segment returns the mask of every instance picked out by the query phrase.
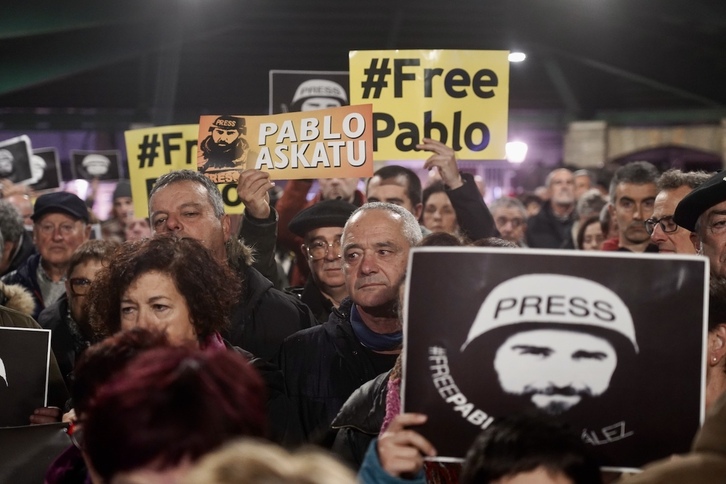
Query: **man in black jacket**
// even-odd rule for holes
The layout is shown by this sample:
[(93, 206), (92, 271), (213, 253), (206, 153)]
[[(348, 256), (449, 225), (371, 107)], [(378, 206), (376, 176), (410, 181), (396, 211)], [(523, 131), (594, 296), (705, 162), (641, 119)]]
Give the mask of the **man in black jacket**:
[(200, 241), (214, 256), (230, 265), (243, 282), (243, 296), (233, 309), (229, 334), (225, 335), (231, 344), (238, 346), (259, 357), (270, 360), (274, 358), (284, 338), (302, 329), (315, 325), (315, 319), (308, 308), (294, 296), (286, 294), (273, 288), (272, 283), (252, 267), (252, 252), (239, 241), (230, 239), (230, 218), (224, 212), (223, 199), (215, 184), (203, 175), (190, 169), (167, 173), (158, 179), (149, 196), (149, 213), (153, 234), (169, 234), (180, 237), (190, 237)]
[(304, 432), (308, 440), (319, 441), (350, 394), (365, 382), (392, 368), (401, 349), (402, 339), (401, 325), (397, 315), (398, 292), (405, 274), (409, 250), (421, 241), (421, 233), (417, 221), (409, 211), (396, 205), (385, 203), (369, 203), (356, 210), (346, 223), (342, 238), (343, 271), (349, 295), (323, 325), (299, 332), (286, 339), (281, 350), (281, 364), (290, 397), (297, 407)]
[(298, 213), (289, 224), (290, 231), (304, 239), (300, 252), (306, 257), (310, 272), (305, 287), (290, 288), (291, 292), (300, 294), (301, 300), (310, 308), (319, 322), (327, 321), (332, 309), (339, 306), (343, 299), (348, 296), (342, 266), (341, 240), (343, 228), (349, 217), (358, 207), (343, 200), (324, 200), (310, 206)]

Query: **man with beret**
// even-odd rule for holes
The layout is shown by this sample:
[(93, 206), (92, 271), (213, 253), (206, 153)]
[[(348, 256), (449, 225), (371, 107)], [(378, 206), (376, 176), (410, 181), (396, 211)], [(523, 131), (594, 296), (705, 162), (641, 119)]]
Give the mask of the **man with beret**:
[(683, 172), (677, 169), (672, 169), (663, 173), (658, 181), (659, 192), (655, 199), (652, 217), (645, 221), (645, 227), (650, 236), (651, 242), (657, 246), (660, 253), (695, 254), (696, 252), (690, 239), (691, 232), (677, 224), (673, 219), (675, 209), (678, 204), (686, 195), (706, 181), (711, 176), (703, 172)]
[(301, 299), (312, 311), (319, 323), (327, 321), (332, 309), (339, 307), (341, 302), (348, 295), (342, 270), (341, 251), (341, 240), (343, 229), (347, 220), (357, 207), (345, 201), (336, 199), (322, 201), (312, 205), (296, 215), (289, 224), (290, 231), (303, 238), (304, 242), (301, 246), (301, 252), (305, 255), (310, 271), (310, 275), (304, 287), (299, 290), (292, 288), (292, 292), (299, 292)]
[(712, 274), (720, 276), (726, 276), (726, 171), (720, 171), (712, 176), (705, 182), (682, 199), (676, 208), (673, 218), (676, 224), (692, 232), (691, 240), (697, 252), (708, 257), (710, 261), (710, 269)]
[(199, 155), (201, 159), (200, 168), (201, 172), (237, 169), (244, 170), (246, 166), (246, 161), (250, 158), (249, 143), (241, 136), (246, 135), (246, 124), (244, 118), (232, 116), (219, 116), (209, 128), (210, 135), (205, 138), (200, 144)]
[(7, 284), (19, 284), (26, 288), (34, 297), (35, 309), (32, 315), (36, 321), (40, 312), (47, 306), (58, 300), (65, 292), (65, 277), (71, 257), (76, 248), (88, 239), (90, 234), (89, 215), (85, 202), (75, 195), (67, 192), (55, 192), (40, 196), (36, 201), (32, 217), (33, 223), (33, 237), (38, 253), (28, 258), (25, 263), (16, 270), (4, 276), (1, 281)]

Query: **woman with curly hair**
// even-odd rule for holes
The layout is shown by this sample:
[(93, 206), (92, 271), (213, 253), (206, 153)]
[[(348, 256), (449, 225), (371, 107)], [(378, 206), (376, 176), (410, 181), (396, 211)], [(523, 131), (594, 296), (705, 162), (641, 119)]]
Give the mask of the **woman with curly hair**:
[(242, 287), (238, 279), (227, 265), (222, 264), (198, 241), (188, 238), (159, 236), (127, 243), (118, 249), (107, 267), (100, 271), (89, 293), (90, 322), (101, 337), (137, 327), (164, 331), (172, 345), (197, 347), (207, 351), (232, 350), (242, 354), (261, 375), (266, 384), (268, 397), (267, 405), (270, 437), (274, 442), (292, 444), (299, 440), (299, 425), (286, 394), (281, 372), (275, 366), (225, 341), (220, 334), (228, 327), (230, 310), (240, 296)]
[(187, 238), (155, 237), (125, 244), (115, 254), (109, 265), (100, 272), (90, 291), (89, 298), (91, 324), (100, 335), (107, 336), (124, 329), (139, 327), (164, 329), (174, 344), (194, 343), (203, 348), (210, 346), (220, 347), (223, 343), (220, 333), (229, 323), (228, 316), (241, 291), (238, 280), (227, 266), (221, 264), (196, 240)]

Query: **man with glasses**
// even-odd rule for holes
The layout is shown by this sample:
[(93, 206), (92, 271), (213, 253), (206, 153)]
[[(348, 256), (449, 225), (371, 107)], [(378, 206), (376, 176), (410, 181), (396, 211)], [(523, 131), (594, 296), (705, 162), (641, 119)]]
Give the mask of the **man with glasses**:
[(659, 253), (695, 254), (696, 250), (691, 242), (691, 232), (685, 228), (679, 227), (673, 219), (673, 215), (678, 204), (686, 195), (706, 181), (710, 176), (705, 172), (691, 172), (685, 173), (677, 169), (671, 169), (662, 174), (658, 181), (659, 193), (655, 199), (652, 217), (645, 221), (645, 227), (650, 236), (651, 242), (658, 246)]
[(726, 171), (720, 171), (712, 176), (701, 185), (684, 197), (677, 206), (673, 218), (678, 225), (692, 232), (690, 239), (697, 252), (709, 258), (711, 274), (722, 277), (726, 276)]
[(610, 198), (609, 210), (611, 215), (617, 222), (619, 232), (617, 240), (612, 240), (618, 244), (605, 242), (602, 250), (611, 250), (633, 252), (657, 252), (657, 246), (650, 243), (650, 238), (645, 226), (645, 220), (653, 215), (654, 202), (658, 191), (656, 183), (659, 177), (658, 171), (650, 162), (638, 161), (623, 166), (616, 171), (611, 181), (609, 194)]
[(322, 323), (327, 321), (332, 309), (339, 307), (341, 302), (348, 295), (342, 270), (341, 251), (341, 240), (343, 229), (347, 220), (357, 207), (343, 200), (324, 200), (310, 206), (297, 214), (291, 221), (288, 227), (290, 231), (304, 240), (300, 251), (306, 258), (311, 273), (304, 287), (290, 290), (300, 294), (301, 299), (312, 311), (318, 321)]
[(32, 315), (36, 320), (43, 309), (57, 301), (65, 292), (65, 280), (70, 260), (74, 251), (89, 238), (90, 232), (88, 209), (83, 201), (75, 195), (67, 192), (58, 192), (41, 195), (36, 201), (32, 217), (33, 223), (33, 237), (38, 253), (28, 258), (25, 263), (16, 270), (3, 277), (2, 281), (7, 284), (20, 284), (32, 293), (35, 304), (35, 309)]
[(82, 244), (73, 254), (70, 260), (65, 285), (65, 293), (54, 303), (42, 311), (38, 317), (38, 323), (45, 329), (51, 329), (51, 346), (66, 384), (70, 388), (70, 375), (77, 359), (96, 339), (93, 329), (90, 325), (87, 307), (87, 296), (96, 275), (110, 259), (113, 252), (119, 246), (118, 242), (110, 240), (89, 240)]
[(502, 239), (509, 241), (520, 247), (527, 247), (525, 243), (525, 235), (527, 227), (527, 214), (526, 209), (520, 201), (514, 198), (503, 196), (491, 204), (490, 209), (497, 229)]

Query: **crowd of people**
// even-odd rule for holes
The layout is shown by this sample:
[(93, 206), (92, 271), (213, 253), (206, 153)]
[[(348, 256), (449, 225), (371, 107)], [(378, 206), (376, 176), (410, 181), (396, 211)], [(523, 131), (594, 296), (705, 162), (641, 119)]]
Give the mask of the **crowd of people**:
[(44, 193), (29, 208), (29, 196), (7, 191), (0, 203), (0, 325), (52, 330), (48, 406), (35, 409), (20, 425), (68, 422), (69, 445), (46, 472), (46, 483), (200, 482), (356, 482), (388, 482), (595, 483), (607, 478), (577, 432), (548, 415), (513, 415), (494, 420), (471, 445), (463, 466), (431, 462), (437, 449), (415, 429), (430, 416), (401, 412), (403, 330), (401, 308), (410, 249), (419, 246), (486, 246), (522, 250), (531, 248), (699, 254), (709, 258), (712, 274), (705, 399), (711, 414), (687, 458), (653, 465), (631, 482), (720, 482), (724, 461), (725, 444), (716, 436), (723, 430), (726, 351), (726, 264), (722, 256), (726, 234), (726, 191), (723, 174), (660, 172), (648, 162), (631, 162), (615, 171), (606, 194), (596, 187), (591, 173), (558, 168), (549, 173), (539, 196), (501, 197), (487, 207), (474, 177), (459, 170), (453, 149), (428, 138), (416, 147), (431, 154), (422, 166), (436, 174), (426, 188), (414, 171), (392, 164), (379, 169), (363, 184), (357, 179), (321, 179), (319, 192), (311, 195), (312, 180), (288, 181), (277, 199), (268, 173), (250, 169), (241, 173), (237, 190), (246, 208), (237, 225), (226, 213), (218, 187), (201, 173), (184, 169), (161, 176), (150, 193), (148, 219), (134, 217), (128, 183), (118, 182), (111, 219), (103, 224), (102, 239), (91, 239), (92, 212), (87, 202), (68, 192)]

